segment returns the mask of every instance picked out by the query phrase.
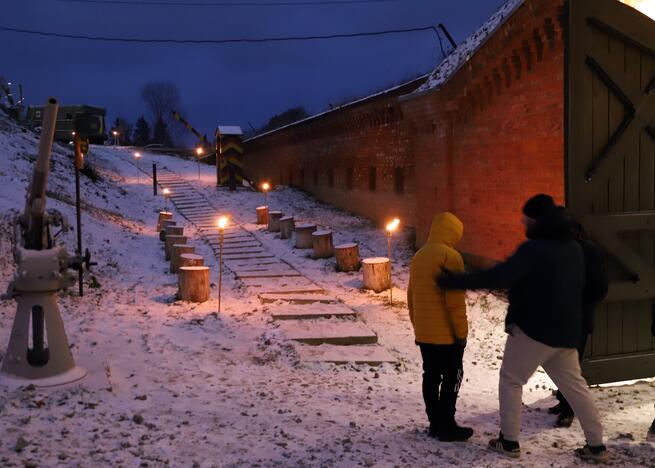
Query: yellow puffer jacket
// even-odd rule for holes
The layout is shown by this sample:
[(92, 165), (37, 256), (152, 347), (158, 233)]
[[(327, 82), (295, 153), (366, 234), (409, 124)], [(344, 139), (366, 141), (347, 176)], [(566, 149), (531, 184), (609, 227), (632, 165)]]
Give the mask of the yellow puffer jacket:
[(468, 333), (465, 298), (465, 292), (460, 290), (445, 291), (437, 287), (435, 280), (440, 274), (443, 268), (457, 272), (463, 271), (464, 267), (462, 257), (454, 248), (461, 239), (463, 232), (463, 223), (451, 213), (441, 213), (434, 218), (428, 241), (415, 255), (411, 262), (408, 292), (408, 303), (410, 319), (413, 325), (417, 342), (429, 344), (453, 344), (456, 338), (461, 339), (466, 338)]

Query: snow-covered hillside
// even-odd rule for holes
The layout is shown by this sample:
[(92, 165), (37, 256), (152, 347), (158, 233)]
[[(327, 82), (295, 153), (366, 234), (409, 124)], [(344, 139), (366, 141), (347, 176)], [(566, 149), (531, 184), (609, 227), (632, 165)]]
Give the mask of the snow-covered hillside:
[[(175, 301), (176, 277), (169, 273), (154, 226), (163, 199), (152, 195), (152, 182), (144, 171), (138, 178), (130, 149), (94, 146), (87, 160), (101, 178), (95, 182), (82, 177), (84, 244), (94, 254), (96, 288), (89, 283), (82, 299), (72, 290), (61, 294), (58, 299), (75, 358), (95, 365), (96, 381), (61, 389), (10, 388), (0, 383), (0, 466), (320, 466), (514, 466), (514, 462), (486, 450), (487, 440), (498, 432), (497, 380), (504, 340), (502, 326), (506, 303), (490, 294), (468, 294), (470, 333), (465, 359), (465, 377), (458, 405), (458, 421), (477, 430), (468, 443), (441, 443), (427, 437), (422, 398), (420, 358), (407, 315), (404, 296), (411, 253), (409, 231), (401, 234), (395, 247), (396, 305), (389, 307), (386, 296), (361, 291), (361, 273), (335, 273), (333, 260), (314, 260), (253, 224), (255, 208), (263, 202), (261, 194), (243, 190), (235, 193), (214, 189), (214, 168), (203, 165), (200, 178), (195, 163), (167, 156), (144, 154), (140, 167), (149, 169), (153, 161), (185, 177), (220, 209), (253, 233), (269, 249), (356, 310), (398, 362), (378, 367), (301, 363), (260, 301), (229, 275), (224, 279), (222, 314), (216, 314), (216, 299), (199, 305)], [(643, 439), (655, 412), (655, 382), (645, 381), (632, 384), (592, 389), (607, 430), (608, 445), (618, 466), (653, 466), (655, 447)], [(571, 451), (584, 441), (577, 421), (571, 429), (552, 429), (554, 418), (544, 410), (554, 403), (551, 381), (540, 371), (526, 386), (521, 463), (527, 466), (570, 466), (576, 464)], [(0, 287), (4, 288), (13, 272), (10, 227), (15, 210), (22, 208), (39, 138), (0, 117)], [(301, 219), (333, 228), (336, 242), (357, 240), (363, 256), (386, 255), (385, 233), (368, 221), (318, 203), (295, 189), (279, 188), (268, 197), (271, 206)], [(50, 177), (48, 207), (58, 209), (74, 221), (74, 192), (71, 148), (55, 146)], [(0, 353), (4, 353), (15, 311), (14, 300), (1, 300), (0, 305)], [(212, 283), (216, 283), (217, 267), (209, 246), (191, 239), (212, 268)], [(72, 230), (61, 238), (74, 251), (76, 234)], [(196, 232), (187, 224), (184, 229), (192, 235)]]

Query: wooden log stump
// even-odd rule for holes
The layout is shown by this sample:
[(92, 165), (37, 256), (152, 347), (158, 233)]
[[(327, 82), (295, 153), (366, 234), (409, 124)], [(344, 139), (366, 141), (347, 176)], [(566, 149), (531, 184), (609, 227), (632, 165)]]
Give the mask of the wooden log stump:
[(328, 258), (334, 255), (334, 251), (332, 236), (332, 231), (326, 230), (316, 230), (310, 235), (312, 236), (313, 258)]
[(279, 221), (283, 214), (281, 211), (270, 211), (268, 214), (268, 231), (273, 232), (279, 232), (280, 230), (280, 226)]
[(164, 250), (165, 252), (165, 259), (169, 261), (171, 257), (172, 247), (175, 244), (186, 244), (187, 238), (184, 236), (167, 236), (165, 242)]
[(179, 272), (179, 268), (187, 266), (204, 266), (204, 260), (202, 256), (194, 253), (184, 253), (179, 256), (178, 272)]
[(268, 206), (260, 206), (256, 208), (257, 218), (257, 224), (260, 225), (267, 225), (268, 223)]
[(169, 225), (164, 228), (165, 235), (165, 239), (167, 236), (180, 236), (184, 235), (184, 229), (182, 226), (172, 225), (173, 226)]
[(172, 220), (163, 220), (161, 224), (161, 228), (159, 231), (159, 237), (161, 241), (165, 241), (166, 234), (165, 232), (165, 228), (169, 226), (175, 226), (176, 222)]
[(364, 288), (372, 290), (377, 293), (389, 289), (391, 282), (391, 265), (389, 259), (386, 257), (374, 257), (362, 260), (363, 272), (363, 278)]
[(177, 273), (178, 269), (180, 265), (180, 258), (181, 254), (191, 254), (195, 252), (195, 247), (190, 245), (184, 244), (172, 244), (171, 254), (170, 265), (169, 269), (170, 273)]
[(295, 247), (301, 249), (307, 249), (313, 247), (312, 234), (317, 229), (316, 225), (312, 224), (299, 224), (295, 226)]
[(173, 212), (164, 211), (160, 211), (158, 215), (157, 226), (157, 232), (161, 231), (162, 227), (162, 221), (165, 220), (171, 220), (173, 216)]
[(280, 239), (286, 239), (291, 238), (295, 225), (294, 218), (290, 216), (286, 216), (279, 219), (280, 231)]
[(178, 296), (180, 300), (194, 302), (204, 302), (209, 299), (210, 283), (210, 271), (208, 266), (186, 266), (179, 268), (178, 279)]
[(335, 254), (337, 267), (337, 271), (346, 272), (359, 270), (361, 266), (358, 244), (354, 243), (348, 243), (335, 246)]

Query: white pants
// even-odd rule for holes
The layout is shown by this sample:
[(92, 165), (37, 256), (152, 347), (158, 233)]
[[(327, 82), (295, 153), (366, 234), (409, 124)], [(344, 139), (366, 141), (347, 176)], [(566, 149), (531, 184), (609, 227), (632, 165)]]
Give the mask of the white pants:
[(603, 431), (599, 416), (585, 380), (581, 374), (577, 350), (573, 348), (556, 348), (548, 346), (529, 337), (515, 325), (507, 339), (499, 380), (499, 397), (501, 428), (504, 438), (511, 441), (518, 441), (521, 423), (522, 388), (540, 365), (557, 386), (570, 404), (582, 427), (588, 444), (592, 446), (603, 445)]

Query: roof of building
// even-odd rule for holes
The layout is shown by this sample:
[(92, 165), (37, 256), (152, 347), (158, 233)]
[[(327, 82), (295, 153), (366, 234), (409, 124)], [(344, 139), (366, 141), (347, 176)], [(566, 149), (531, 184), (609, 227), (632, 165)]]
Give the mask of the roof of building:
[(425, 92), (438, 89), (445, 83), (465, 64), (508, 19), (525, 0), (507, 0), (479, 29), (469, 36), (452, 51), (435, 69), (429, 76), (425, 83), (416, 89), (410, 96), (424, 93)]
[(242, 130), (240, 126), (233, 126), (219, 125), (217, 128), (222, 135), (241, 135), (243, 134)]

